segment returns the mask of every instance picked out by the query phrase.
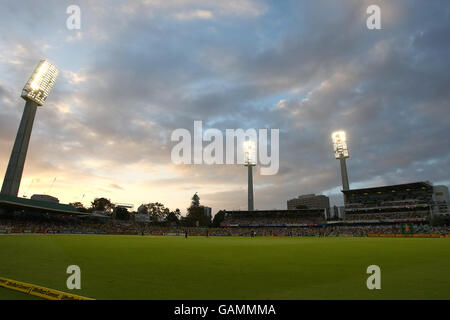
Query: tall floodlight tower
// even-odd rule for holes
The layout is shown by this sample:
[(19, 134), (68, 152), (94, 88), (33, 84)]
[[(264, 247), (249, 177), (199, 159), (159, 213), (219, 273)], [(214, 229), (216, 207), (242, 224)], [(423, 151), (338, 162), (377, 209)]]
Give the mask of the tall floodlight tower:
[(346, 133), (343, 131), (337, 131), (332, 134), (333, 147), (334, 149), (335, 158), (340, 160), (343, 190), (345, 191), (349, 190), (349, 184), (346, 163), (346, 158), (349, 158), (349, 154), (346, 139)]
[(248, 167), (248, 211), (254, 211), (253, 180), (253, 168), (256, 164), (256, 147), (254, 142), (249, 140), (244, 142), (244, 144), (245, 160), (244, 165)]
[(38, 106), (42, 106), (48, 96), (58, 74), (58, 69), (47, 61), (42, 59), (23, 89), (21, 96), (26, 102), (24, 110), (6, 172), (1, 191), (1, 194), (9, 195), (17, 197), (19, 189), (28, 147), (36, 112)]

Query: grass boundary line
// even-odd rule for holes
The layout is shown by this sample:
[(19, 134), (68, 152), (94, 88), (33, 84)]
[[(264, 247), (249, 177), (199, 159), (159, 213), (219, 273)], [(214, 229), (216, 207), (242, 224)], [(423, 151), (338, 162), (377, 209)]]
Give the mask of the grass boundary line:
[(50, 300), (96, 300), (94, 299), (77, 295), (56, 290), (36, 285), (0, 277), (0, 287), (2, 287), (35, 296)]

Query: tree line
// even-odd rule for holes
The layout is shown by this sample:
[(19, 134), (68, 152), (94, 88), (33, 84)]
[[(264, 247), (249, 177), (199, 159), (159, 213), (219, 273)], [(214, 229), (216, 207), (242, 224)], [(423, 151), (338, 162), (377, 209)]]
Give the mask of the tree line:
[(212, 218), (208, 208), (200, 204), (200, 198), (196, 192), (191, 199), (191, 203), (187, 210), (186, 216), (182, 216), (179, 207), (172, 211), (163, 204), (159, 202), (152, 202), (147, 204), (143, 204), (135, 211), (129, 212), (128, 209), (122, 206), (117, 206), (108, 199), (103, 197), (94, 199), (91, 203), (91, 206), (87, 208), (80, 202), (69, 203), (76, 208), (79, 212), (92, 213), (97, 211), (104, 212), (118, 220), (133, 220), (138, 215), (147, 215), (149, 223), (156, 225), (174, 225), (188, 227), (218, 227), (224, 218), (224, 213), (220, 211)]

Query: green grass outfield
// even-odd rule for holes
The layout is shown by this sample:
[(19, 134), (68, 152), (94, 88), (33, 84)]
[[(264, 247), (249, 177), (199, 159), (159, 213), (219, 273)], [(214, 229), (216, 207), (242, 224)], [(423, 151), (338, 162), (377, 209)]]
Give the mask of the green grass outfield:
[[(450, 238), (431, 239), (405, 238), (304, 238), (272, 237), (243, 238), (239, 237), (168, 237), (69, 235), (1, 235), (0, 240), (0, 276), (98, 299), (450, 299)], [(66, 267), (73, 264), (80, 266), (82, 290), (67, 290), (66, 285)], [(366, 286), (366, 268), (373, 264), (381, 266), (381, 290), (368, 290)], [(28, 299), (27, 295), (0, 288), (0, 299)]]

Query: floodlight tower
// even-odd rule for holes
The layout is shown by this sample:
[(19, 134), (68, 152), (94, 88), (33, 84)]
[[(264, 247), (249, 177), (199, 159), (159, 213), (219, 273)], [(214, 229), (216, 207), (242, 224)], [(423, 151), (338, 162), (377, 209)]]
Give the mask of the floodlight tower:
[(254, 142), (249, 140), (244, 142), (244, 144), (245, 160), (244, 165), (248, 167), (248, 211), (254, 211), (254, 205), (253, 182), (253, 168), (256, 164), (256, 147)]
[(52, 64), (45, 60), (40, 61), (35, 70), (23, 89), (21, 96), (26, 102), (22, 117), (8, 165), (1, 191), (1, 194), (14, 196), (17, 197), (19, 189), (26, 156), (36, 112), (38, 106), (42, 106), (48, 96), (58, 74), (58, 69)]
[(340, 160), (343, 190), (345, 191), (349, 190), (349, 184), (346, 163), (346, 158), (349, 158), (349, 154), (347, 145), (346, 140), (346, 133), (343, 131), (337, 131), (332, 134), (333, 147), (335, 158)]

